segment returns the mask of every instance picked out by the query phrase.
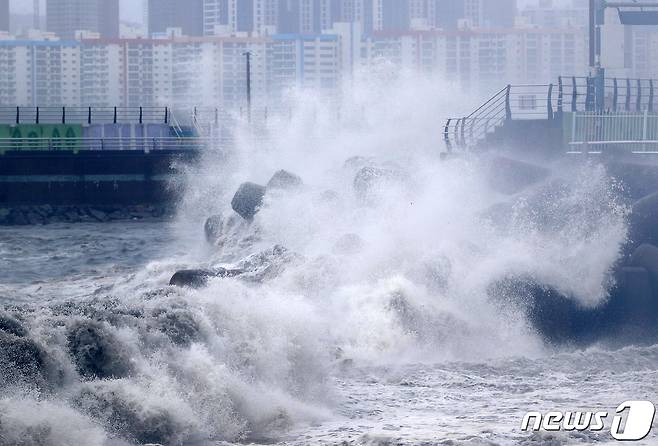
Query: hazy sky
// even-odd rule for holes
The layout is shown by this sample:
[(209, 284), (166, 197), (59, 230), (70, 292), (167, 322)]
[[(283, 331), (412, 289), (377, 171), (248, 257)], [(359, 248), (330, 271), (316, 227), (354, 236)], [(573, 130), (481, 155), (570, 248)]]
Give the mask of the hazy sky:
[[(143, 10), (144, 12), (143, 0), (120, 0), (121, 8), (121, 16), (122, 20), (133, 22), (143, 22)], [(33, 9), (33, 0), (10, 0), (10, 7), (13, 12), (20, 13), (32, 13)], [(45, 11), (45, 0), (41, 0), (41, 7), (42, 15)]]

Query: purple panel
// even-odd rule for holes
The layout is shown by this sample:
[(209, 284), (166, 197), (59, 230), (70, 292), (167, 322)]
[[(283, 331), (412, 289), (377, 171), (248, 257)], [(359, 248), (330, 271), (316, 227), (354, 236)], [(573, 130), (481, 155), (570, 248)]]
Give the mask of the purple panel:
[(112, 124), (105, 124), (104, 127), (104, 137), (107, 138), (115, 138), (119, 137), (119, 132), (118, 125)]
[(169, 132), (169, 127), (164, 124), (147, 124), (147, 134), (149, 138), (160, 138), (168, 136)]
[(103, 126), (98, 124), (94, 124), (89, 126), (83, 127), (83, 137), (88, 138), (101, 138), (103, 135)]
[(137, 124), (135, 124), (134, 127), (134, 137), (137, 138), (143, 138), (144, 136), (144, 130), (143, 125)]

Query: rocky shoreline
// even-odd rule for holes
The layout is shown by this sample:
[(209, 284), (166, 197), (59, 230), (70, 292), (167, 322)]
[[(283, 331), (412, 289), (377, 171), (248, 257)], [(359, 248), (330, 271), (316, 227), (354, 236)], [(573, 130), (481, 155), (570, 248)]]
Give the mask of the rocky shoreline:
[(6, 207), (0, 207), (0, 226), (14, 226), (43, 225), (55, 223), (83, 223), (159, 219), (170, 219), (174, 214), (174, 208), (170, 205), (46, 205), (25, 205)]

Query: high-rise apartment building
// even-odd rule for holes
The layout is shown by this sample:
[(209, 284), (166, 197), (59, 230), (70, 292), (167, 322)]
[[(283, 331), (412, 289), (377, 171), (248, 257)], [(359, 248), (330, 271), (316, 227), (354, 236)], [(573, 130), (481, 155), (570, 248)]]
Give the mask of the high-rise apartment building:
[(203, 0), (203, 26), (205, 35), (219, 35), (229, 33), (255, 33), (261, 35), (273, 34), (278, 32), (279, 22), (279, 13), (285, 0), (260, 0)]
[(0, 31), (9, 31), (9, 0), (0, 0)]
[(337, 7), (338, 3), (334, 0), (281, 0), (279, 4), (278, 32), (283, 33), (310, 34), (316, 34), (331, 28), (334, 22), (338, 20)]
[(274, 34), (277, 32), (277, 28), (279, 15), (279, 2), (284, 0), (249, 0), (253, 2), (253, 31), (261, 35), (270, 34)]
[(47, 0), (46, 18), (47, 30), (57, 34), (62, 38), (69, 39), (75, 36), (76, 31), (90, 31), (99, 33), (103, 37), (119, 37), (119, 0)]
[(363, 32), (368, 33), (375, 31), (399, 31), (408, 30), (410, 26), (410, 0), (339, 0), (331, 5), (334, 16), (334, 22), (346, 22), (359, 23)]
[(33, 106), (60, 106), (64, 104), (80, 104), (80, 46), (79, 42), (48, 40), (25, 40), (17, 41), (8, 39), (0, 41), (0, 74), (0, 103)]
[(228, 32), (236, 32), (235, 26), (230, 26), (229, 21), (229, 0), (204, 0), (203, 5), (203, 13), (204, 35), (219, 35)]
[(373, 5), (374, 23), (374, 29), (388, 31), (404, 31), (410, 28), (410, 0), (375, 0)]
[(513, 27), (516, 13), (516, 0), (464, 0), (464, 18), (467, 19), (470, 25), (475, 28), (508, 28)]
[(182, 29), (183, 34), (191, 36), (202, 36), (204, 33), (204, 0), (148, 0), (148, 23), (149, 35), (166, 32), (167, 28), (178, 28)]

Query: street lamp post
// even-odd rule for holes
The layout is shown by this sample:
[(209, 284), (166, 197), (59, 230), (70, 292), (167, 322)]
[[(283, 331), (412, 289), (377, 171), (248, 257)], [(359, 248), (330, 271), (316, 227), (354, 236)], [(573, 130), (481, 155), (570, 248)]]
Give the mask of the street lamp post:
[[(589, 0), (589, 55), (590, 77), (594, 83), (591, 87), (595, 91), (594, 100), (591, 106), (597, 110), (602, 110), (604, 106), (605, 71), (601, 64), (602, 47), (601, 28), (605, 20), (605, 9), (612, 8), (618, 9), (621, 23), (625, 25), (658, 25), (658, 1), (642, 1), (634, 0), (620, 1), (598, 0)], [(653, 8), (652, 12), (645, 10), (645, 8)]]

